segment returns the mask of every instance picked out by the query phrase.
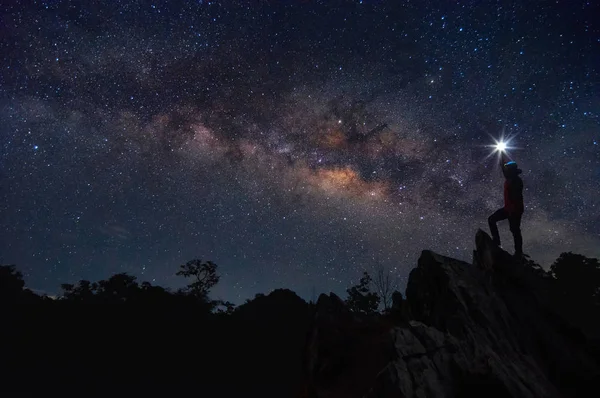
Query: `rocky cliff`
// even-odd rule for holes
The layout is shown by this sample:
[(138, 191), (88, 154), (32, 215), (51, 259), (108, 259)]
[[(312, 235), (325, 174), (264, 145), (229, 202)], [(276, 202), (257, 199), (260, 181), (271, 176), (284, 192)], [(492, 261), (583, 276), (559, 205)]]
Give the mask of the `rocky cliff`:
[(558, 308), (553, 279), (530, 261), (517, 262), (507, 253), (496, 246), (485, 232), (479, 231), (476, 237), (476, 250), (471, 264), (426, 251), (422, 253), (417, 266), (410, 275), (405, 302), (396, 304), (396, 312), (388, 317), (360, 317), (348, 311), (341, 300), (335, 295), (323, 295), (319, 298), (305, 353), (306, 396), (317, 397), (580, 397), (596, 396), (600, 378), (599, 355), (584, 331), (567, 321), (568, 316)]

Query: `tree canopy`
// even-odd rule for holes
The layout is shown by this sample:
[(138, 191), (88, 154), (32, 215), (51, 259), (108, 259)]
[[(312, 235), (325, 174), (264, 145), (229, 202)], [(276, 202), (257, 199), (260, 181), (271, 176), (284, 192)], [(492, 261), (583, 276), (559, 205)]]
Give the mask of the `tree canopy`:
[(372, 314), (376, 313), (380, 302), (380, 298), (378, 294), (370, 290), (370, 286), (372, 282), (370, 275), (365, 271), (358, 284), (347, 289), (348, 296), (346, 303), (351, 311), (364, 314)]

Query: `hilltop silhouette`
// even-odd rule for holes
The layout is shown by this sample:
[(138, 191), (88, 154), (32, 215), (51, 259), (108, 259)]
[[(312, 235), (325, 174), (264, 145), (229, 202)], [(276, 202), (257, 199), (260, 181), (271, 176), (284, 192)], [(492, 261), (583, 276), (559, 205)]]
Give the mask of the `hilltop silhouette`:
[(129, 274), (116, 274), (105, 280), (62, 285), (62, 294), (57, 298), (41, 296), (27, 289), (23, 277), (15, 266), (0, 266), (1, 376), (0, 392), (3, 396), (58, 395), (167, 395), (293, 397), (583, 397), (596, 390), (600, 367), (600, 267), (598, 260), (564, 252), (547, 271), (528, 259), (521, 263), (496, 246), (485, 232), (478, 231), (472, 265), (425, 250), (410, 275), (405, 298), (399, 291), (391, 291), (382, 273), (373, 280), (366, 271), (358, 284), (350, 287), (345, 301), (333, 294), (321, 295), (316, 303), (308, 303), (288, 289), (278, 289), (266, 295), (260, 294), (239, 306), (209, 298), (211, 288), (219, 282), (217, 264), (194, 259), (181, 266), (178, 275), (189, 279), (188, 287), (175, 291), (137, 280)]

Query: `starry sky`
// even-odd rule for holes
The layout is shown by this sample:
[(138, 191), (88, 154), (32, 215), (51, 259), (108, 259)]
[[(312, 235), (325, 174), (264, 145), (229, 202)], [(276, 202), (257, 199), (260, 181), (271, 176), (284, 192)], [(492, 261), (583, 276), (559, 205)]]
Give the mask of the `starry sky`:
[[(239, 303), (257, 293), (287, 286), (307, 299), (321, 292), (342, 292), (366, 270), (388, 267), (403, 287), (423, 248), (470, 262), (477, 228), (487, 228), (487, 216), (503, 205), (502, 176), (488, 146), (501, 136), (513, 137), (511, 155), (519, 164), (525, 185), (524, 251), (546, 268), (564, 250), (600, 258), (600, 18), (600, 4), (596, 1), (267, 1), (15, 1), (0, 4), (0, 264), (17, 264), (31, 289), (56, 294), (61, 283), (104, 278), (121, 271), (164, 286), (179, 287), (185, 282), (174, 275), (179, 265), (195, 257), (216, 262), (223, 277), (212, 296)], [(512, 253), (512, 239), (505, 221), (500, 227), (504, 246)]]

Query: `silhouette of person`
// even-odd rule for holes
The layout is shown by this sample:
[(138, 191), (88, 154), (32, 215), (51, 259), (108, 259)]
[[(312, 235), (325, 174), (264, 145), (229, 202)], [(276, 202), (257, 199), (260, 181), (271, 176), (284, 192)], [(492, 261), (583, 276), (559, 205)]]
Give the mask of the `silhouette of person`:
[(500, 239), (497, 226), (497, 222), (508, 218), (510, 230), (513, 234), (515, 251), (515, 257), (523, 257), (522, 240), (522, 236), (520, 227), (522, 215), (524, 211), (523, 196), (523, 181), (519, 176), (523, 171), (517, 167), (517, 162), (507, 160), (504, 154), (501, 155), (501, 168), (505, 178), (504, 189), (504, 207), (498, 210), (488, 218), (488, 222), (494, 243), (500, 246)]

